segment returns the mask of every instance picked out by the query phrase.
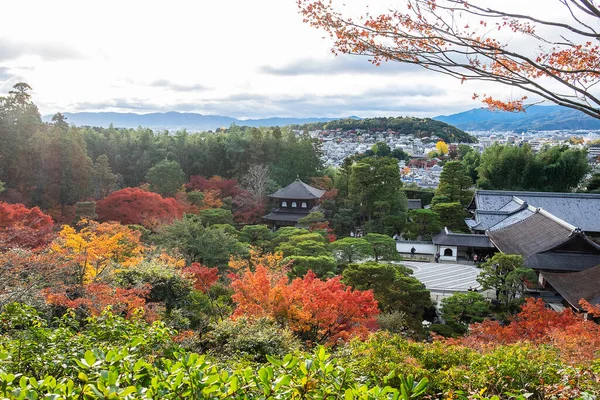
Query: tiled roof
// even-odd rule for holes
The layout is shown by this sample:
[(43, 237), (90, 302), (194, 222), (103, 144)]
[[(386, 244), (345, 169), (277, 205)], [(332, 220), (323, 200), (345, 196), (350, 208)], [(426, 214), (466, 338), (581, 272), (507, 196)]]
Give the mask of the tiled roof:
[(495, 246), (504, 253), (513, 254), (520, 254), (525, 259), (539, 252), (548, 250), (557, 244), (563, 243), (571, 234), (576, 228), (556, 218), (543, 210), (538, 210), (527, 218), (501, 229), (488, 231), (486, 232)]
[(594, 305), (600, 304), (600, 266), (596, 266), (583, 271), (571, 273), (542, 273), (543, 278), (573, 307), (579, 309), (579, 302), (582, 298)]
[(495, 246), (490, 241), (489, 237), (485, 235), (455, 233), (445, 228), (443, 230), (432, 238), (433, 244), (438, 245), (467, 247), (488, 248), (492, 248)]
[[(535, 270), (550, 271), (581, 271), (600, 265), (600, 255), (598, 254), (570, 253), (549, 251), (535, 254), (525, 260), (524, 265)], [(600, 281), (596, 283), (600, 287)]]
[(587, 232), (600, 232), (600, 194), (562, 193), (540, 192), (499, 191), (487, 190), (477, 190), (469, 208), (476, 210), (476, 220), (479, 226), (474, 229), (486, 229), (498, 223), (498, 219), (506, 212), (510, 212), (516, 208), (519, 202), (524, 203), (535, 208), (541, 208), (561, 219)]
[(307, 200), (314, 199), (318, 199), (324, 195), (325, 190), (318, 189), (306, 184), (297, 178), (295, 181), (286, 187), (278, 190), (268, 197), (286, 199)]
[(307, 216), (309, 214), (303, 213), (290, 213), (276, 212), (272, 212), (262, 217), (264, 218), (262, 219), (274, 221), (279, 221), (296, 222), (300, 219)]

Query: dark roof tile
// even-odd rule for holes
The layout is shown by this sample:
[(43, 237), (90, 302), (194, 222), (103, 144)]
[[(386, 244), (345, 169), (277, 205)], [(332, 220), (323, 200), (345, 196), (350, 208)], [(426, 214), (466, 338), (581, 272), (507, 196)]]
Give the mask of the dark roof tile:
[(571, 273), (542, 273), (543, 278), (573, 307), (579, 309), (579, 302), (582, 298), (595, 305), (600, 304), (600, 265), (579, 272)]
[(305, 183), (298, 179), (297, 178), (294, 182), (284, 188), (278, 190), (268, 197), (286, 199), (307, 200), (314, 199), (318, 199), (324, 195), (325, 190), (318, 189), (311, 186)]

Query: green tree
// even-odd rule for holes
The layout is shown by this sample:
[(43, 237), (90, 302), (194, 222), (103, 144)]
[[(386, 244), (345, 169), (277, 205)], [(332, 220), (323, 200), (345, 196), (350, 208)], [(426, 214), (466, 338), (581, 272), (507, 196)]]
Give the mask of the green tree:
[[(30, 140), (42, 126), (41, 118), (38, 109), (31, 100), (31, 88), (27, 83), (19, 82), (13, 86), (13, 90), (9, 91), (8, 95), (0, 98), (0, 144), (0, 180), (4, 182), (7, 188), (34, 187), (36, 183), (35, 174), (36, 170), (32, 166), (32, 160), (36, 160), (39, 154), (33, 151)], [(23, 193), (26, 197), (31, 193)]]
[(270, 242), (273, 236), (273, 232), (265, 225), (245, 225), (240, 232), (240, 240), (260, 249), (263, 253), (267, 251), (270, 247), (271, 243)]
[(314, 223), (321, 222), (325, 220), (325, 216), (323, 212), (317, 211), (315, 211), (310, 213), (306, 216), (298, 220), (298, 225), (305, 227), (307, 227)]
[(398, 252), (396, 246), (396, 242), (391, 236), (374, 233), (369, 233), (363, 238), (371, 245), (373, 254), (376, 262), (382, 259), (392, 260), (398, 257)]
[(231, 211), (220, 208), (213, 209), (207, 209), (200, 211), (199, 215), (201, 216), (202, 221), (205, 226), (209, 226), (217, 224), (222, 224), (233, 225), (233, 215)]
[(93, 183), (95, 194), (95, 199), (100, 200), (107, 196), (115, 189), (116, 183), (116, 175), (112, 173), (108, 158), (105, 154), (101, 154), (96, 160), (93, 166)]
[(466, 207), (471, 200), (473, 193), (470, 188), (473, 186), (471, 179), (468, 175), (463, 166), (459, 161), (449, 161), (444, 166), (440, 177), (440, 181), (436, 192), (436, 196), (446, 196), (450, 201), (448, 202), (456, 202), (460, 203), (462, 207)]
[(355, 289), (362, 290), (372, 290), (382, 312), (388, 313), (399, 311), (407, 314), (407, 325), (416, 330), (421, 330), (423, 318), (426, 310), (432, 306), (431, 295), (422, 283), (412, 276), (412, 270), (400, 265), (390, 265), (373, 262), (366, 262), (359, 264), (349, 264), (343, 272), (343, 282)]
[(150, 185), (150, 189), (155, 192), (163, 196), (174, 196), (176, 193), (186, 181), (186, 177), (185, 174), (178, 163), (175, 161), (162, 160), (147, 171), (146, 178), (147, 181)]
[(468, 230), (465, 221), (469, 214), (465, 211), (463, 206), (457, 202), (452, 203), (437, 203), (430, 208), (439, 215), (441, 225), (453, 231), (459, 232)]
[(590, 168), (587, 158), (587, 150), (575, 149), (565, 145), (563, 146), (545, 146), (541, 151), (536, 154), (536, 158), (543, 167), (543, 179), (538, 188), (538, 190), (560, 192), (567, 192), (576, 188), (588, 172)]
[(118, 286), (125, 288), (136, 287), (142, 287), (147, 284), (151, 288), (147, 298), (147, 302), (152, 303), (164, 303), (166, 315), (169, 316), (174, 309), (183, 307), (192, 289), (192, 282), (180, 274), (172, 267), (153, 260), (146, 260), (141, 263), (130, 268), (124, 268), (117, 271), (115, 275), (115, 280)]
[(391, 152), (391, 149), (387, 143), (383, 142), (376, 142), (371, 148), (371, 150), (375, 156), (380, 157), (386, 157), (390, 156)]
[(303, 255), (307, 256), (320, 255), (330, 255), (326, 248), (326, 239), (321, 234), (314, 232), (311, 233), (307, 233), (290, 237), (287, 241), (281, 243), (274, 249), (278, 252), (282, 252), (285, 257), (293, 255)]
[(373, 252), (371, 245), (367, 240), (360, 238), (343, 238), (330, 244), (330, 249), (338, 262), (343, 264), (348, 263), (348, 264), (367, 257), (372, 256)]
[(204, 266), (225, 268), (229, 260), (230, 256), (245, 256), (248, 252), (247, 246), (242, 243), (235, 237), (228, 233), (223, 229), (216, 228), (216, 229), (205, 228), (200, 217), (195, 215), (187, 215), (183, 218), (175, 221), (173, 224), (162, 227), (157, 237), (159, 243), (167, 248), (177, 250), (183, 255), (188, 263), (198, 262)]
[(345, 236), (350, 234), (350, 232), (354, 231), (358, 225), (358, 221), (359, 217), (358, 213), (352, 209), (348, 208), (339, 208), (336, 212), (331, 219), (333, 229), (335, 233), (339, 236)]
[(484, 290), (490, 289), (495, 291), (496, 299), (503, 302), (504, 307), (508, 308), (513, 301), (521, 297), (527, 288), (527, 283), (532, 283), (536, 281), (536, 274), (532, 269), (524, 267), (522, 256), (518, 255), (497, 253), (482, 265), (482, 270), (477, 280), (482, 286)]
[(330, 278), (335, 276), (337, 265), (335, 259), (329, 255), (293, 255), (284, 259), (285, 262), (291, 262), (292, 264), (290, 275), (292, 277), (304, 277), (309, 270), (311, 270), (320, 278)]
[[(478, 174), (477, 169), (481, 162), (481, 154), (469, 146), (465, 145), (459, 145), (459, 157), (463, 166), (464, 166), (466, 172), (471, 179), (473, 185), (478, 181)], [(460, 146), (464, 146), (468, 147), (468, 151), (467, 151), (462, 155), (460, 155)]]
[(600, 173), (594, 173), (590, 179), (586, 182), (585, 187), (585, 191), (589, 193), (600, 193)]
[(441, 317), (448, 325), (452, 327), (454, 331), (461, 334), (466, 332), (469, 325), (476, 322), (481, 322), (490, 315), (490, 309), (489, 304), (485, 297), (479, 293), (475, 292), (471, 292), (463, 293), (457, 292), (452, 295), (441, 300)]
[(481, 161), (477, 171), (479, 176), (477, 186), (485, 189), (508, 190), (543, 191), (567, 192), (577, 187), (588, 171), (587, 154), (586, 150), (574, 149), (564, 146), (547, 146), (541, 149), (538, 153), (534, 153), (530, 146), (526, 144), (522, 146), (507, 146), (496, 144), (486, 149), (481, 156)]
[(438, 214), (431, 210), (425, 209), (416, 209), (414, 210), (409, 210), (408, 215), (408, 221), (404, 232), (404, 236), (409, 239), (418, 239), (419, 237), (424, 240), (428, 240), (434, 235), (438, 233), (443, 227), (441, 224), (440, 218)]
[[(541, 179), (541, 168), (537, 168), (535, 164), (535, 156), (530, 146), (526, 144), (521, 147), (509, 146), (494, 144), (483, 152), (481, 156), (480, 166), (477, 169), (478, 177), (477, 186), (484, 189), (513, 190), (534, 190), (537, 186), (536, 180)], [(534, 179), (533, 175), (537, 175)]]
[(402, 201), (403, 197), (399, 194), (401, 185), (399, 167), (396, 159), (388, 157), (367, 157), (354, 164), (352, 168), (352, 173), (350, 181), (350, 198), (359, 208), (361, 216), (365, 221), (371, 221), (376, 210), (376, 202), (380, 208), (385, 201), (390, 213), (402, 211), (406, 208)]
[(346, 157), (343, 161), (338, 170), (338, 172), (334, 180), (335, 187), (340, 191), (338, 193), (340, 198), (345, 199), (349, 199), (350, 188), (350, 184), (352, 172), (352, 168), (354, 161), (352, 157)]

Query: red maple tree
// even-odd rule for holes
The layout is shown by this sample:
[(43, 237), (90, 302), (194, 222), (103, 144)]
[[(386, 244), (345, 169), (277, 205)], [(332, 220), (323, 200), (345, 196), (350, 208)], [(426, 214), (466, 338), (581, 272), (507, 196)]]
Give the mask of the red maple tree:
[(184, 274), (189, 275), (194, 281), (194, 288), (203, 292), (207, 293), (210, 289), (219, 279), (219, 275), (218, 268), (212, 268), (203, 266), (199, 263), (192, 263), (191, 266), (184, 269)]
[(247, 269), (239, 275), (231, 275), (233, 292), (232, 298), (237, 305), (233, 318), (243, 316), (252, 318), (269, 317), (289, 328), (308, 343), (323, 343), (332, 345), (356, 336), (363, 337), (378, 327), (375, 319), (379, 312), (372, 291), (358, 291), (344, 285), (338, 277), (322, 281), (310, 270), (303, 278), (297, 278), (290, 282), (284, 272), (270, 271), (263, 265), (257, 265), (254, 271)]
[(154, 230), (161, 225), (170, 223), (174, 220), (182, 217), (184, 212), (184, 207), (172, 198), (164, 198), (156, 193), (145, 191), (139, 188), (126, 188), (112, 193), (104, 199), (97, 203), (96, 211), (100, 221), (115, 221), (125, 224), (132, 224), (141, 225), (149, 229)]
[(11, 204), (0, 202), (0, 251), (15, 247), (32, 249), (42, 247), (48, 243), (52, 238), (52, 231), (54, 223), (51, 217), (41, 211), (38, 207), (28, 208), (22, 204)]
[(185, 185), (187, 190), (198, 190), (204, 192), (210, 190), (215, 190), (219, 192), (220, 198), (232, 197), (232, 198), (239, 194), (241, 190), (238, 185), (238, 181), (235, 179), (224, 179), (219, 176), (214, 176), (210, 178), (195, 175), (190, 177), (190, 182)]

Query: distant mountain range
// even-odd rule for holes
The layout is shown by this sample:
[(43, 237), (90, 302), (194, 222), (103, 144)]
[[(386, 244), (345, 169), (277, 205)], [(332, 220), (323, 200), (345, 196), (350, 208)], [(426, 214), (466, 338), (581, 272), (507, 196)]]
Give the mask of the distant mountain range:
[(559, 106), (530, 106), (525, 112), (517, 113), (494, 111), (484, 108), (479, 108), (447, 116), (439, 116), (432, 119), (444, 122), (466, 131), (489, 130), (522, 132), (536, 130), (600, 130), (600, 120), (586, 115), (579, 111)]
[[(213, 115), (205, 115), (194, 113), (182, 113), (176, 112), (141, 114), (108, 112), (81, 112), (79, 113), (63, 113), (68, 123), (80, 126), (87, 126), (108, 127), (112, 124), (119, 128), (135, 128), (140, 126), (158, 130), (165, 129), (170, 130), (185, 129), (193, 131), (199, 131), (214, 130), (221, 127), (228, 127), (232, 124), (255, 127), (264, 126), (268, 127), (272, 126), (299, 125), (316, 122), (324, 122), (331, 121), (338, 118), (275, 118), (241, 120), (233, 117)], [(51, 121), (52, 115), (46, 115), (42, 119), (47, 122)]]
[[(143, 114), (108, 112), (81, 112), (79, 113), (64, 113), (68, 123), (80, 126), (92, 126), (107, 127), (111, 124), (120, 128), (135, 128), (140, 126), (158, 130), (165, 129), (170, 130), (185, 129), (193, 131), (214, 130), (221, 127), (228, 127), (232, 124), (255, 127), (264, 126), (268, 127), (273, 126), (300, 125), (337, 120), (341, 118), (284, 118), (278, 117), (262, 119), (250, 119), (244, 120), (226, 116), (173, 112)], [(431, 119), (447, 123), (465, 131), (487, 130), (492, 131), (511, 131), (520, 132), (536, 130), (600, 130), (600, 120), (588, 116), (578, 111), (558, 106), (530, 106), (525, 112), (519, 113), (492, 111), (486, 108), (479, 108), (446, 116), (438, 116)], [(44, 121), (51, 121), (52, 115), (43, 116)], [(361, 118), (353, 116), (349, 119), (361, 120)]]

